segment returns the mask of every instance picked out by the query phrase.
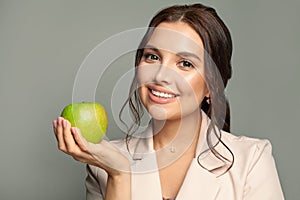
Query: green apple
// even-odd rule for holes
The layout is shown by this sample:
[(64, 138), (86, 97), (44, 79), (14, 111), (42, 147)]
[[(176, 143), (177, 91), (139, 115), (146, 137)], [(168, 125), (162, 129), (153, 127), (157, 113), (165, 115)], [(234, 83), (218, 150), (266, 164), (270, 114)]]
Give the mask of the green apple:
[(104, 107), (100, 104), (96, 102), (83, 102), (81, 103), (75, 103), (67, 105), (63, 110), (61, 114), (62, 117), (66, 119), (70, 122), (72, 127), (76, 127), (79, 128), (82, 135), (87, 141), (94, 143), (99, 143), (106, 133), (108, 121), (107, 115)]

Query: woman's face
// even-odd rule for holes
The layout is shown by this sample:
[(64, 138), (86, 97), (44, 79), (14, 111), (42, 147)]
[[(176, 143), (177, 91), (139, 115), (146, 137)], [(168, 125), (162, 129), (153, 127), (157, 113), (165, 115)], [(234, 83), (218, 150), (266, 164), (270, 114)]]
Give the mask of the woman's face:
[(204, 97), (209, 95), (204, 78), (204, 53), (202, 40), (195, 30), (185, 23), (181, 22), (169, 23), (163, 22), (156, 27), (144, 49), (142, 57), (138, 67), (138, 72), (139, 94), (143, 104), (150, 114), (154, 119), (163, 120), (170, 119), (168, 120), (179, 119), (198, 110)]

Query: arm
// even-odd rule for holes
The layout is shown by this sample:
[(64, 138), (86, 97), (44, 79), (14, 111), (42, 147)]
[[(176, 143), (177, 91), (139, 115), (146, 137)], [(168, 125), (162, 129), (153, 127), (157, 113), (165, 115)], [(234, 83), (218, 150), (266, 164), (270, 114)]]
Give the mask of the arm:
[(284, 197), (281, 188), (280, 183), (275, 164), (274, 159), (272, 155), (272, 149), (271, 145), (269, 141), (264, 141), (258, 144), (257, 143), (256, 151), (253, 156), (249, 169), (248, 173), (245, 187), (244, 192), (244, 200), (255, 200), (259, 199), (270, 200), (280, 200), (284, 199)]
[(131, 188), (131, 175), (129, 174), (123, 174), (119, 176), (108, 176), (106, 192), (106, 196), (105, 198), (106, 200), (110, 200), (119, 199), (117, 200), (124, 199), (131, 199), (131, 192), (130, 194)]

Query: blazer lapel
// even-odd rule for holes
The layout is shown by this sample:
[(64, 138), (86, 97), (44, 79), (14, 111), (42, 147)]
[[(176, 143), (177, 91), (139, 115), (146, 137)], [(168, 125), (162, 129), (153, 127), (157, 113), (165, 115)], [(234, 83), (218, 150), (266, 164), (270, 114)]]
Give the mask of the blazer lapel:
[(161, 200), (162, 198), (161, 193), (162, 195), (160, 184), (159, 174), (158, 170), (156, 157), (156, 153), (153, 148), (153, 134), (152, 127), (149, 125), (146, 130), (134, 138), (133, 137), (131, 142), (129, 143), (133, 153), (132, 156), (132, 163), (131, 167), (132, 173), (131, 179), (132, 193), (132, 200)]
[[(153, 171), (149, 172), (132, 173), (131, 179), (132, 185), (132, 199), (135, 200), (161, 200), (162, 198), (161, 193), (162, 195), (160, 184), (160, 182), (158, 170)], [(138, 162), (136, 167), (139, 168), (143, 166), (146, 163), (150, 162), (152, 159), (151, 163), (155, 162), (155, 158), (151, 157), (153, 156), (149, 156)]]
[[(221, 174), (227, 169), (228, 163), (221, 160), (216, 157), (209, 149), (206, 140), (206, 134), (210, 120), (208, 116), (202, 111), (202, 120), (199, 140), (198, 141), (196, 152), (196, 156), (193, 160), (178, 194), (176, 200), (187, 200), (202, 199), (209, 200), (216, 199), (220, 191), (221, 185), (221, 180), (219, 176)], [(223, 155), (229, 152), (223, 149), (225, 148), (218, 141), (218, 137), (212, 134), (211, 140), (213, 144), (218, 144), (214, 147)]]

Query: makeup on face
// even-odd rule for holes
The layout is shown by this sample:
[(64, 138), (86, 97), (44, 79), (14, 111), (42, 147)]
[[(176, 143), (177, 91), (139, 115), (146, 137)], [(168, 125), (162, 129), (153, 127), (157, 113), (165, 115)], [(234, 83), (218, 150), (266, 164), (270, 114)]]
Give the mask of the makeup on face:
[(155, 105), (160, 107), (167, 113), (165, 116), (173, 117), (187, 114), (198, 108), (204, 97), (208, 92), (203, 76), (204, 67), (203, 66), (203, 46), (201, 38), (198, 35), (191, 27), (186, 24), (181, 22), (175, 23), (162, 23), (155, 29), (148, 42), (143, 49), (143, 54), (138, 69), (139, 94), (144, 105), (149, 112), (151, 106)]

